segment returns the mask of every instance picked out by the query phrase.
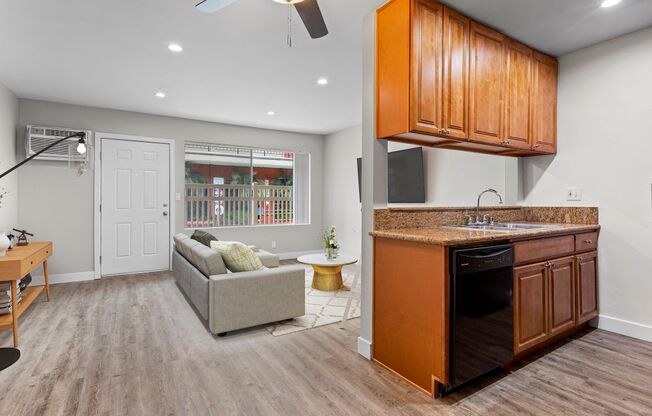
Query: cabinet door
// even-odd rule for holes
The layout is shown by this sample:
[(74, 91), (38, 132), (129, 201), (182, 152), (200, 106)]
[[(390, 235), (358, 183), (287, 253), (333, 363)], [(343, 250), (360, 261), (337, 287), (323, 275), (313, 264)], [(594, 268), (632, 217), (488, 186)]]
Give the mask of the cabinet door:
[(504, 141), (506, 146), (522, 149), (529, 149), (532, 145), (530, 141), (530, 96), (531, 80), (532, 50), (526, 46), (514, 41), (509, 40), (506, 45), (505, 51), (505, 69), (506, 73), (505, 90), (505, 119), (504, 123), (505, 129)]
[(550, 261), (548, 285), (549, 291), (549, 332), (551, 336), (564, 331), (571, 329), (575, 326), (575, 293), (574, 270), (574, 261), (573, 257), (566, 257)]
[(548, 315), (546, 276), (547, 269), (544, 262), (531, 265), (514, 268), (514, 352), (519, 353), (547, 339)]
[(531, 132), (533, 149), (541, 152), (552, 153), (556, 153), (557, 109), (557, 62), (554, 58), (535, 52), (533, 55), (533, 64), (531, 114)]
[(505, 36), (482, 25), (472, 22), (470, 32), (470, 100), (469, 104), (470, 130), (469, 138), (476, 141), (500, 145), (503, 137), (504, 54)]
[(576, 274), (577, 296), (577, 323), (581, 324), (593, 318), (598, 315), (598, 286), (597, 279), (598, 275), (597, 270), (597, 251), (576, 256)]
[(446, 136), (462, 139), (468, 138), (468, 73), (469, 41), (470, 19), (445, 6), (444, 11), (444, 21), (443, 52), (444, 56), (443, 79), (443, 92), (444, 96), (443, 107), (443, 127), (446, 131)]
[(441, 129), (442, 103), (442, 76), (443, 56), (442, 52), (443, 42), (443, 5), (430, 1), (416, 1), (414, 12), (412, 45), (412, 75), (411, 79), (412, 99), (411, 131), (432, 134), (439, 134)]

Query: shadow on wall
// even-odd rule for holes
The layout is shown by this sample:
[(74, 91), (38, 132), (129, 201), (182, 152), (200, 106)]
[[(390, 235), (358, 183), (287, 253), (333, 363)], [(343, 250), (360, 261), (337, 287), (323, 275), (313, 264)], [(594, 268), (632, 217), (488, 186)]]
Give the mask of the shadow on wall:
[(555, 155), (546, 155), (527, 158), (519, 158), (518, 163), (518, 170), (523, 173), (519, 177), (520, 179), (518, 199), (522, 201), (526, 199), (554, 160)]

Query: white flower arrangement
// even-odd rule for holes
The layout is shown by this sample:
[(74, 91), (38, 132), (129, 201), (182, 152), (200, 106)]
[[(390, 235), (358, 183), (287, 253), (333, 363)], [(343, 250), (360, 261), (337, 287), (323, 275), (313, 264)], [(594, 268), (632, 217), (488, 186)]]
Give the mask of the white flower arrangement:
[(338, 255), (339, 245), (337, 241), (336, 227), (332, 226), (327, 227), (324, 233), (323, 239), (325, 252), (327, 259), (335, 259)]

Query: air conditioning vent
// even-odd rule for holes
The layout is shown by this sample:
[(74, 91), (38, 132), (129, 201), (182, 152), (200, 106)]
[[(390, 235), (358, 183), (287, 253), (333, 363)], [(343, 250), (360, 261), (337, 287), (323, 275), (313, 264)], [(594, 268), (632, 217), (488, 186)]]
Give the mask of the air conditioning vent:
[[(62, 138), (83, 130), (78, 129), (60, 128), (33, 126), (29, 125), (27, 129), (26, 151), (27, 157), (32, 156), (58, 140)], [(49, 150), (34, 159), (41, 160), (69, 161), (69, 146), (77, 144), (78, 138), (71, 138), (49, 149)], [(87, 142), (91, 145), (92, 137), (90, 131), (86, 131)]]

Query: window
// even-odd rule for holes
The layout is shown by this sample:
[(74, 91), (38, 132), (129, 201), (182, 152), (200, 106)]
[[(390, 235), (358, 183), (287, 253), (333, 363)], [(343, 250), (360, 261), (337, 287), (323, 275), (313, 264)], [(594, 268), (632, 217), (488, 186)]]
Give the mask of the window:
[(288, 224), (302, 224), (309, 223), (310, 154), (297, 152), (208, 144), (189, 143), (185, 145), (185, 180), (186, 228), (209, 228), (213, 227)]

